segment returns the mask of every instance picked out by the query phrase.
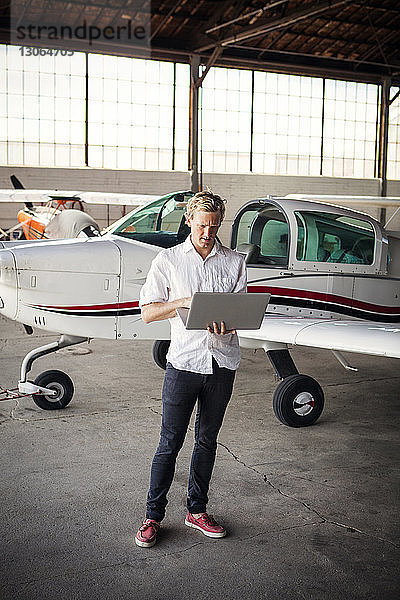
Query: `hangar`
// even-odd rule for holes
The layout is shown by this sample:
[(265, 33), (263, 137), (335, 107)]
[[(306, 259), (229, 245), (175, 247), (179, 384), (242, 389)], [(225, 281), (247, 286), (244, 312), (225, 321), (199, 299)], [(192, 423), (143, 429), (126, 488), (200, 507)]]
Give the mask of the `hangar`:
[[(206, 185), (230, 199), (224, 238), (236, 212), (248, 200), (269, 194), (299, 193), (400, 196), (399, 117), (399, 6), (395, 1), (256, 1), (76, 2), (15, 1), (1, 9), (1, 90), (0, 188), (9, 188), (9, 174), (15, 174), (30, 188), (81, 189), (91, 191), (161, 194), (177, 189), (197, 189)], [(127, 529), (135, 526), (147, 475), (146, 464), (157, 439), (161, 378), (139, 348), (110, 349), (95, 341), (85, 376), (71, 365), (91, 401), (67, 416), (44, 417), (22, 402), (0, 412), (7, 439), (4, 501), (6, 561), (5, 593), (22, 598), (171, 597), (330, 598), (398, 598), (396, 507), (396, 464), (398, 381), (396, 362), (365, 361), (363, 374), (356, 383), (330, 366), (323, 380), (331, 389), (332, 416), (306, 436), (274, 425), (263, 409), (269, 381), (260, 370), (259, 357), (247, 351), (235, 401), (220, 440), (216, 510), (232, 513), (231, 536), (220, 550), (173, 527), (180, 515), (185, 476), (183, 463), (178, 469), (173, 508), (162, 543), (151, 558), (134, 555)], [(15, 355), (22, 356), (24, 343), (17, 329), (2, 320), (3, 373), (15, 379)], [(94, 215), (103, 226), (121, 216), (121, 208), (98, 207)], [(16, 206), (2, 208), (0, 226), (12, 225)], [(308, 370), (321, 358), (309, 351), (300, 358)], [(372, 209), (371, 214), (384, 223), (395, 213)], [(99, 356), (108, 356), (101, 365), (105, 381), (98, 381)], [(132, 384), (139, 391), (131, 402), (126, 399)], [(130, 374), (132, 353), (141, 369)], [(400, 229), (399, 215), (394, 215), (391, 228)], [(154, 381), (143, 380), (143, 371), (154, 374)], [(143, 439), (143, 429), (152, 430), (149, 439)]]
[[(1, 188), (10, 188), (10, 166), (28, 188), (69, 189), (72, 176), (76, 189), (93, 191), (165, 193), (173, 189), (195, 189), (206, 184), (230, 198), (228, 222), (246, 200), (271, 194), (302, 193), (398, 195), (399, 157), (398, 38), (399, 9), (395, 1), (343, 2), (160, 2), (49, 2), (16, 0), (1, 10), (2, 97)], [(74, 49), (74, 56), (26, 56), (33, 41), (39, 49)], [(102, 226), (120, 216), (120, 212), (99, 207), (94, 215)], [(119, 30), (124, 26), (143, 28), (142, 39)], [(14, 209), (7, 209), (7, 226), (12, 224)]]

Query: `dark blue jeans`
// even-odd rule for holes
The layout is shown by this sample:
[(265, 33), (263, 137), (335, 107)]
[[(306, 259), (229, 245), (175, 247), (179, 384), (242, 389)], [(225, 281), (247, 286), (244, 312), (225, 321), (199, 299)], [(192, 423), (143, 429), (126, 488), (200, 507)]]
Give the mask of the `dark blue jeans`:
[(190, 513), (205, 513), (208, 500), (208, 491), (216, 454), (217, 438), (232, 391), (235, 375), (235, 371), (220, 367), (213, 359), (213, 374), (205, 375), (176, 369), (168, 362), (163, 388), (163, 410), (160, 441), (152, 463), (150, 485), (147, 500), (146, 517), (160, 522), (164, 518), (168, 492), (174, 476), (176, 459), (184, 441), (192, 412), (197, 400), (198, 404), (195, 425), (195, 439), (191, 463), (188, 490), (187, 507)]

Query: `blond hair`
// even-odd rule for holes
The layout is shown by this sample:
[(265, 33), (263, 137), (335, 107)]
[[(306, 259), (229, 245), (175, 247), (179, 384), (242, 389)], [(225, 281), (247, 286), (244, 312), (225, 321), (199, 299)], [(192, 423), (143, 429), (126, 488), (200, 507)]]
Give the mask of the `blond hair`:
[(220, 196), (208, 189), (197, 193), (191, 197), (187, 204), (186, 213), (187, 218), (191, 219), (195, 210), (200, 210), (206, 212), (219, 212), (222, 221), (225, 215), (225, 200)]

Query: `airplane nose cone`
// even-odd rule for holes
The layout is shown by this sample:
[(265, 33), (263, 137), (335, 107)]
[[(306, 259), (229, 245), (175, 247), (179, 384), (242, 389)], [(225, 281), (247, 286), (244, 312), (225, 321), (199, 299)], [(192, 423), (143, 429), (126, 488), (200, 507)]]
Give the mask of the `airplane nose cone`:
[(0, 249), (0, 314), (12, 319), (15, 318), (17, 310), (17, 278), (15, 260), (13, 253), (8, 250)]

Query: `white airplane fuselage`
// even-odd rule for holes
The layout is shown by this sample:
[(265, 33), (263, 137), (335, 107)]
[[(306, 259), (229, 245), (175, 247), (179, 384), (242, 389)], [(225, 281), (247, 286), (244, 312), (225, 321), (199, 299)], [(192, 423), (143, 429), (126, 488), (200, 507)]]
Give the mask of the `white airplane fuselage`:
[[(140, 289), (144, 282), (152, 260), (160, 248), (110, 235), (106, 238), (26, 244), (4, 243), (9, 249), (0, 250), (0, 314), (24, 324), (47, 331), (104, 339), (169, 339), (169, 323), (164, 321), (145, 325), (140, 316), (139, 301)], [(268, 311), (289, 316), (326, 318), (367, 319), (379, 322), (400, 322), (400, 278), (387, 275), (331, 272), (305, 272), (299, 269), (248, 266), (248, 291), (272, 293)]]

